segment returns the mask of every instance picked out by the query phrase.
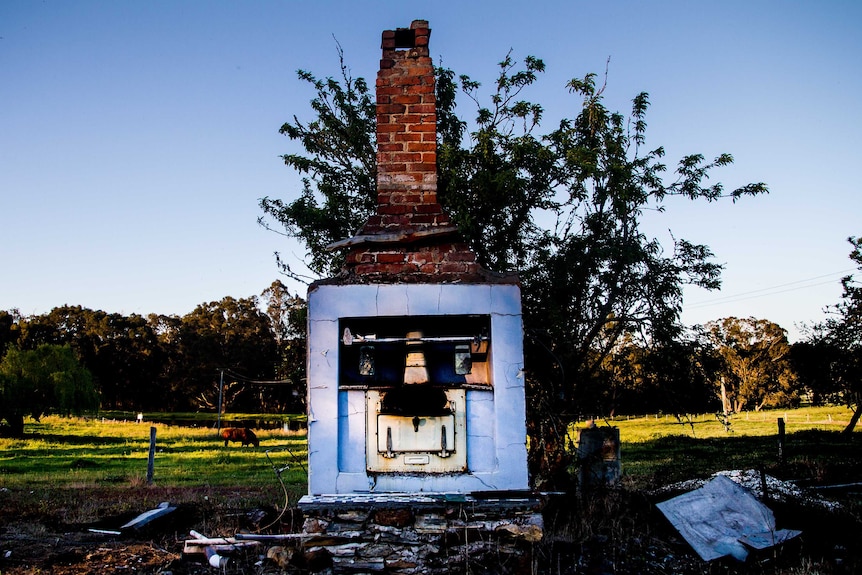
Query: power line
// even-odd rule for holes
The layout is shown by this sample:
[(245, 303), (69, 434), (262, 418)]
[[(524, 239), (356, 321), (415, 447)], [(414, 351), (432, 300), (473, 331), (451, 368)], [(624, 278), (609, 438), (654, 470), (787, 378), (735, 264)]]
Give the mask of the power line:
[(274, 385), (293, 384), (294, 382), (288, 379), (282, 380), (255, 380), (238, 374), (227, 368), (221, 369), (221, 371), (242, 383), (261, 385)]
[[(814, 277), (750, 291), (735, 294), (699, 302), (683, 306), (688, 310), (714, 306), (776, 295), (783, 293), (816, 287), (822, 285), (832, 284), (834, 280), (827, 281), (810, 284), (809, 282), (820, 279), (848, 273), (856, 270), (854, 269), (848, 269)], [(803, 283), (807, 285), (798, 286)], [(780, 289), (785, 287), (789, 289)]]

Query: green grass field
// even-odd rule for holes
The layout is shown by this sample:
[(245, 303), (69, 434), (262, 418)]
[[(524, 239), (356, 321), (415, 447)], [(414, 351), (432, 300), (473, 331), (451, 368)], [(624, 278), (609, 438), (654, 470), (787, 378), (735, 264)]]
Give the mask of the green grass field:
[[(305, 493), (307, 445), (303, 431), (259, 430), (260, 448), (241, 448), (236, 442), (226, 448), (216, 435), (211, 415), (198, 417), (199, 427), (146, 422), (157, 414), (145, 414), (145, 423), (134, 423), (134, 414), (116, 412), (97, 418), (44, 417), (41, 421), (26, 420), (24, 439), (0, 439), (0, 487), (16, 488), (60, 486), (101, 488), (139, 486), (146, 482), (150, 426), (157, 428), (154, 485), (180, 487), (278, 487), (273, 467), (291, 466), (281, 476), (294, 494)], [(690, 416), (681, 421), (666, 415), (619, 418), (596, 424), (617, 426), (621, 430), (623, 479), (632, 488), (647, 488), (694, 477), (705, 477), (718, 470), (760, 467), (778, 475), (809, 482), (862, 480), (862, 432), (856, 432), (848, 442), (838, 436), (852, 413), (846, 407), (834, 406), (793, 410), (744, 413), (733, 416), (729, 433), (713, 414)], [(227, 416), (223, 427), (234, 421), (261, 420), (289, 422), (303, 420), (297, 416), (266, 416), (244, 414)], [(785, 463), (778, 461), (777, 418), (786, 419)], [(162, 420), (190, 421), (192, 414), (159, 415)]]
[[(845, 406), (829, 406), (741, 413), (731, 416), (729, 432), (714, 414), (686, 416), (680, 420), (673, 416), (661, 415), (617, 418), (607, 423), (620, 429), (621, 453), (624, 480), (636, 487), (652, 487), (696, 477), (706, 477), (717, 471), (736, 469), (762, 469), (779, 477), (809, 483), (862, 481), (862, 432), (858, 428), (849, 440), (839, 436), (853, 413)], [(783, 462), (779, 460), (778, 437), (778, 418), (784, 419), (786, 436), (783, 452)]]
[(305, 436), (303, 432), (286, 432), (281, 429), (258, 430), (259, 448), (241, 447), (235, 442), (226, 448), (213, 427), (192, 427), (133, 422), (106, 418), (83, 419), (48, 416), (37, 422), (27, 419), (24, 439), (0, 439), (0, 486), (11, 487), (67, 486), (94, 487), (141, 485), (146, 482), (151, 427), (156, 427), (156, 451), (154, 459), (154, 483), (163, 486), (277, 486), (273, 464), (279, 467), (290, 464), (290, 469), (282, 473), (282, 477), (292, 490), (305, 491), (305, 460), (307, 456)]

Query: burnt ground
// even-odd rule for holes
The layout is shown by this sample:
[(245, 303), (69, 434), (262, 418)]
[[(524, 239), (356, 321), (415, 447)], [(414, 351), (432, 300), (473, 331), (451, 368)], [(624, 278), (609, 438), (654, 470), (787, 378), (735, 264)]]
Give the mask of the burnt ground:
[[(272, 494), (245, 488), (165, 488), (144, 486), (106, 489), (83, 487), (58, 489), (0, 489), (0, 575), (44, 574), (70, 575), (116, 573), (137, 573), (173, 575), (307, 573), (300, 554), (282, 565), (265, 557), (269, 546), (264, 545), (232, 556), (224, 568), (211, 568), (201, 557), (183, 557), (182, 548), (191, 528), (208, 536), (229, 536), (242, 531), (253, 531), (278, 519), (266, 532), (290, 533), (302, 526), (298, 512), (286, 513), (281, 518), (264, 502), (272, 500)], [(801, 529), (804, 535), (781, 548), (754, 553), (745, 564), (726, 559), (704, 564), (654, 506), (654, 499), (641, 492), (620, 490), (555, 501), (546, 510), (545, 539), (534, 547), (534, 565), (522, 572), (566, 575), (591, 574), (789, 574), (841, 574), (862, 573), (862, 525), (855, 504), (839, 512), (816, 509), (794, 503), (771, 504), (780, 527)], [(177, 510), (136, 531), (117, 536), (93, 533), (91, 529), (115, 529), (142, 512), (157, 507), (163, 500), (177, 506)], [(520, 571), (509, 566), (476, 564), (470, 567), (473, 573), (514, 573)], [(463, 573), (463, 564), (451, 572)]]

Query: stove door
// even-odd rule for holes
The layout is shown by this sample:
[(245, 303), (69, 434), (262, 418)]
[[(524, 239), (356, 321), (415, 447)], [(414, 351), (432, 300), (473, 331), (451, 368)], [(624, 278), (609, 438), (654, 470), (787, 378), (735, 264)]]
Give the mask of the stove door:
[(419, 416), (380, 414), (380, 406), (383, 392), (372, 390), (366, 391), (367, 419), (367, 471), (390, 473), (449, 473), (466, 471), (466, 392), (462, 389), (449, 389), (446, 393), (451, 413), (437, 416)]

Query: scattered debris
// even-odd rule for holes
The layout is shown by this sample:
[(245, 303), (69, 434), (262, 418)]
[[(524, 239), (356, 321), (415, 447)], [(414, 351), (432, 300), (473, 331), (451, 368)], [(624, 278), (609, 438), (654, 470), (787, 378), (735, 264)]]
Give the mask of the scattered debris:
[(227, 565), (229, 560), (227, 556), (243, 547), (255, 546), (259, 545), (259, 541), (239, 541), (235, 538), (210, 538), (192, 529), (189, 534), (194, 538), (185, 541), (183, 552), (184, 556), (203, 555), (210, 566), (224, 569)]
[(162, 502), (154, 509), (144, 512), (116, 529), (104, 528), (88, 528), (89, 532), (98, 534), (118, 536), (131, 530), (139, 530), (146, 525), (157, 519), (174, 511), (178, 508), (170, 505), (169, 502)]
[(176, 510), (176, 506), (172, 506), (167, 502), (162, 502), (157, 507), (138, 516), (120, 527), (121, 530), (128, 529), (139, 529), (150, 522), (158, 518), (168, 514)]
[(713, 479), (699, 488), (656, 505), (704, 561), (709, 561), (729, 555), (743, 562), (749, 554), (748, 548), (763, 549), (779, 544), (799, 535), (802, 531), (777, 529), (772, 511), (756, 499), (751, 492), (725, 475), (716, 475)]
[[(766, 499), (782, 502), (793, 502), (830, 511), (836, 511), (842, 508), (840, 503), (826, 499), (817, 494), (809, 492), (790, 482), (780, 480), (767, 474), (762, 475), (758, 470), (750, 469), (746, 470), (732, 470), (720, 471), (714, 474), (708, 479), (694, 479), (665, 486), (652, 492), (653, 496), (684, 491), (688, 491), (702, 487), (713, 478), (723, 476), (747, 489), (756, 497), (762, 501)], [(766, 496), (764, 496), (763, 487), (764, 482), (766, 486)]]

